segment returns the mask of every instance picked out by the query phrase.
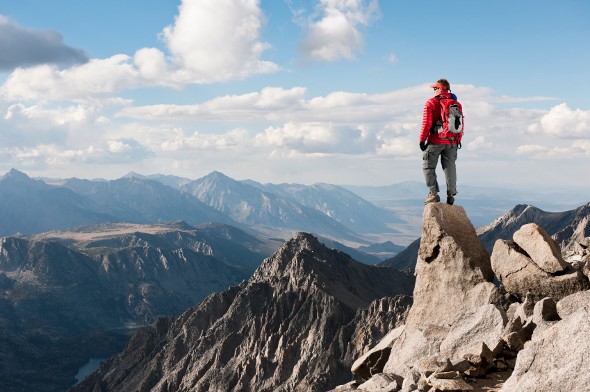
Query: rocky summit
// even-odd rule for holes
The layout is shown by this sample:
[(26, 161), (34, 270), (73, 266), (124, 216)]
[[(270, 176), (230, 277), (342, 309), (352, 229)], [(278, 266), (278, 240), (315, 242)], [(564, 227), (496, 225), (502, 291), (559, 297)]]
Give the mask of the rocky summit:
[(76, 387), (74, 391), (208, 391), (325, 391), (351, 379), (350, 367), (366, 348), (378, 343), (386, 333), (404, 322), (411, 300), (409, 296), (414, 285), (414, 276), (393, 269), (366, 265), (354, 260), (344, 253), (327, 248), (311, 235), (300, 233), (277, 250), (273, 256), (265, 260), (249, 280), (220, 293), (213, 294), (200, 304), (176, 318), (160, 318), (154, 327), (137, 333), (123, 352), (108, 361), (96, 372)]
[(412, 306), (404, 324), (393, 329), (378, 343), (358, 358), (351, 369), (356, 379), (333, 389), (334, 392), (484, 391), (521, 392), (586, 391), (590, 382), (590, 364), (586, 359), (590, 350), (588, 335), (590, 328), (589, 286), (588, 273), (590, 269), (590, 238), (586, 238), (571, 246), (576, 251), (567, 258), (574, 263), (565, 262), (559, 244), (541, 227), (535, 224), (525, 225), (514, 232), (513, 241), (497, 240), (491, 258), (487, 255), (462, 207), (434, 203), (425, 206), (422, 238), (416, 269), (417, 277)]

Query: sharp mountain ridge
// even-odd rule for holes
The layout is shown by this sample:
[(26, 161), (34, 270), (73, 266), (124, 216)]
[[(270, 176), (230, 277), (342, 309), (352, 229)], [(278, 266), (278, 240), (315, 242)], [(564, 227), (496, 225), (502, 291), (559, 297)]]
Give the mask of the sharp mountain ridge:
[(300, 233), (263, 262), (249, 281), (211, 296), (179, 317), (160, 320), (153, 329), (146, 329), (137, 334), (123, 352), (110, 360), (77, 387), (75, 391), (249, 391), (325, 391), (327, 387), (349, 377), (349, 368), (358, 353), (354, 347), (362, 346), (348, 343), (353, 338), (366, 340), (364, 320), (375, 317), (375, 313), (388, 314), (388, 327), (397, 325), (404, 317), (411, 302), (407, 296), (413, 289), (413, 276), (392, 269), (365, 265), (355, 261), (342, 252), (326, 248), (312, 235)]

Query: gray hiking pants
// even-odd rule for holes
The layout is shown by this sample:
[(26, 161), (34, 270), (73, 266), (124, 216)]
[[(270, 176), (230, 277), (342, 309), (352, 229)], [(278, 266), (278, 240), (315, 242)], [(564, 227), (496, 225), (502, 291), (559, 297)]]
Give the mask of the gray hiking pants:
[(453, 195), (457, 194), (456, 183), (457, 179), (456, 172), (456, 163), (458, 146), (451, 144), (429, 144), (423, 154), (423, 171), (426, 183), (427, 186), (432, 194), (436, 194), (440, 192), (436, 174), (436, 168), (438, 161), (440, 155), (441, 158), (441, 163), (446, 180), (447, 190), (447, 195)]

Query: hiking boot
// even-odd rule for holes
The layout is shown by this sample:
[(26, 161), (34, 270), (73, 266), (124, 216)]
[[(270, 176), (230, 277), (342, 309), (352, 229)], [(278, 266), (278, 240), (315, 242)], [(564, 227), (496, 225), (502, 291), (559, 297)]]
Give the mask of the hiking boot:
[(424, 202), (424, 204), (428, 204), (432, 202), (439, 202), (440, 200), (440, 198), (438, 194), (434, 194), (430, 193), (427, 197)]
[(455, 200), (453, 196), (449, 195), (447, 197), (447, 204), (452, 205), (453, 205)]

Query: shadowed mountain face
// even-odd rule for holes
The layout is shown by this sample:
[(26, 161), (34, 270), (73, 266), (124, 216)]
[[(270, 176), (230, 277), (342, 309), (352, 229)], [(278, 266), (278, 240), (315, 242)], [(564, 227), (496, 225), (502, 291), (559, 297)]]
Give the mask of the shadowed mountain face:
[(162, 225), (109, 224), (68, 232), (50, 232), (26, 238), (5, 237), (0, 239), (0, 357), (0, 391), (62, 391), (74, 384), (77, 369), (91, 358), (105, 358), (120, 350), (130, 338), (123, 334), (138, 326), (152, 323), (158, 316), (179, 314), (215, 291), (223, 290), (248, 278), (263, 259), (274, 251), (278, 243), (253, 237), (233, 227), (217, 224), (196, 228), (184, 224)]
[[(75, 391), (155, 391), (170, 390), (213, 391), (324, 391), (350, 378), (350, 365), (359, 352), (351, 351), (353, 337), (366, 336), (359, 331), (369, 327), (361, 321), (374, 318), (375, 306), (369, 306), (377, 299), (383, 308), (383, 298), (412, 293), (414, 277), (391, 269), (365, 265), (355, 261), (344, 253), (326, 248), (310, 235), (300, 233), (263, 262), (249, 281), (209, 297), (205, 301), (176, 318), (161, 319), (154, 329), (143, 330), (136, 334), (126, 349), (77, 387)], [(385, 311), (390, 319), (386, 324), (395, 326), (410, 304), (401, 298), (387, 302)]]

